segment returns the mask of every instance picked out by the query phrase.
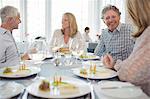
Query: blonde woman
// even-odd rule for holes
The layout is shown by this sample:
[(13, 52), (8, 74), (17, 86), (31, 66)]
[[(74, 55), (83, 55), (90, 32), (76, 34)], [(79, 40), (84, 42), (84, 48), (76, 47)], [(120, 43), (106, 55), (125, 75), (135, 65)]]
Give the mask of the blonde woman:
[(61, 29), (57, 29), (54, 33), (50, 44), (52, 45), (50, 46), (56, 46), (62, 48), (71, 48), (72, 50), (76, 49), (81, 50), (79, 49), (84, 49), (85, 44), (83, 38), (78, 30), (78, 26), (77, 25), (75, 16), (71, 13), (64, 13), (62, 19), (62, 27)]
[(138, 30), (137, 32), (132, 35), (136, 38), (137, 38), (133, 51), (129, 57), (125, 60), (123, 61), (117, 60), (116, 64), (114, 64), (114, 59), (109, 55), (105, 55), (103, 61), (104, 64), (109, 68), (113, 68), (116, 70), (117, 70), (119, 78), (123, 81), (127, 81), (132, 83), (138, 86), (140, 86), (147, 95), (150, 96), (150, 10), (149, 12), (150, 6), (150, 0), (127, 0), (127, 6), (129, 14), (130, 15), (132, 19), (134, 24), (137, 26)]

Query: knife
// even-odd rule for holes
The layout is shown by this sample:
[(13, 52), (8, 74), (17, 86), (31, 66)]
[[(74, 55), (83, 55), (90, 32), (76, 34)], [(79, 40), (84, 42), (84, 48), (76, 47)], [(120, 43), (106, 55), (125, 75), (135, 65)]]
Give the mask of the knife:
[(139, 88), (141, 87), (130, 85), (128, 86), (113, 86), (105, 87), (101, 87), (101, 89), (113, 89), (126, 88)]

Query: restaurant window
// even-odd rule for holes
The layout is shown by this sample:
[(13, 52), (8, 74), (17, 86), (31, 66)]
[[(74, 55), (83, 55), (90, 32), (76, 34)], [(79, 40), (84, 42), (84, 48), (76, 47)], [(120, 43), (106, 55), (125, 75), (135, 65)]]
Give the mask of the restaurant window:
[(107, 27), (106, 26), (101, 18), (101, 11), (105, 5), (106, 6), (108, 4), (112, 4), (118, 7), (122, 14), (121, 15), (121, 22), (125, 22), (125, 0), (78, 0), (0, 0), (0, 8), (6, 5), (10, 5), (14, 6), (18, 8), (21, 14), (21, 24), (19, 25), (19, 29), (13, 31), (14, 33), (13, 34), (15, 38), (16, 41), (21, 41), (28, 40), (30, 41), (34, 39), (35, 37), (40, 36), (44, 36), (49, 39), (50, 39), (54, 31), (54, 30), (62, 28), (61, 27), (62, 15), (66, 12), (70, 12), (74, 14), (76, 18), (78, 26), (79, 31), (82, 33), (84, 32), (84, 28), (87, 26), (89, 26), (91, 31), (90, 36), (94, 39), (96, 39), (96, 37), (95, 37), (98, 32), (100, 33), (102, 28), (103, 29)]
[(26, 18), (27, 24), (26, 22), (27, 26), (26, 35), (29, 35), (27, 36), (29, 41), (34, 39), (35, 37), (40, 36), (44, 37), (45, 35), (45, 0), (27, 0), (27, 20)]
[(52, 35), (54, 31), (54, 30), (59, 29), (61, 29), (62, 21), (61, 23), (62, 19), (62, 15), (66, 12), (70, 12), (74, 14), (76, 18), (77, 23), (79, 31), (82, 33), (84, 28), (84, 27), (88, 26), (88, 1), (84, 0), (52, 0), (52, 15), (51, 13), (52, 17), (52, 27), (51, 25), (52, 31)]

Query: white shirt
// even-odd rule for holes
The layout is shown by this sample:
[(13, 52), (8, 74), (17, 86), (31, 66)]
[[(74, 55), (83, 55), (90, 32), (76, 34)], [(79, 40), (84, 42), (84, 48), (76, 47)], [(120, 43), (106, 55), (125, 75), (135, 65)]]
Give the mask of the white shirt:
[(20, 58), (17, 47), (11, 32), (10, 31), (0, 27), (0, 43), (1, 41), (0, 46), (0, 67), (7, 66), (13, 66), (19, 64)]
[(83, 35), (83, 36), (85, 40), (85, 42), (91, 42), (92, 41), (89, 35), (85, 32)]
[(68, 42), (67, 45), (64, 41), (64, 35), (60, 29), (59, 29), (55, 31), (51, 40), (50, 46), (51, 46), (55, 47), (53, 46), (61, 47), (68, 47), (73, 49), (77, 49), (75, 48), (78, 44), (78, 50), (83, 49), (85, 49), (85, 44), (84, 39), (80, 33), (81, 32), (77, 32), (77, 34), (72, 38), (70, 37)]

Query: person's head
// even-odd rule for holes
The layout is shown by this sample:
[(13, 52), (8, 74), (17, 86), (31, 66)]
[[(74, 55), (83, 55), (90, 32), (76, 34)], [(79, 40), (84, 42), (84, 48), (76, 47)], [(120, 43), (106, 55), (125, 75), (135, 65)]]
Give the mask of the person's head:
[(137, 26), (138, 30), (138, 32), (134, 33), (133, 36), (135, 37), (139, 37), (145, 29), (149, 26), (150, 26), (150, 10), (149, 12), (150, 8), (150, 0), (127, 0), (127, 8), (128, 12), (132, 19), (134, 24)]
[(0, 9), (0, 14), (1, 20), (3, 25), (8, 26), (6, 27), (10, 29), (11, 32), (13, 29), (18, 29), (18, 26), (20, 22), (21, 24), (20, 15), (17, 9), (18, 8), (16, 8), (12, 6), (6, 6)]
[(90, 32), (90, 28), (89, 27), (85, 27), (84, 31), (86, 31), (84, 32), (88, 34)]
[(71, 13), (67, 12), (66, 14), (65, 12), (62, 18), (62, 30), (64, 31), (66, 29), (70, 29), (70, 35), (69, 33), (70, 37), (72, 37), (77, 33), (78, 29), (75, 16)]
[(118, 26), (120, 21), (120, 16), (121, 14), (118, 8), (112, 5), (109, 5), (105, 7), (104, 8), (102, 11), (102, 18), (104, 22), (107, 26), (110, 31), (114, 31)]

